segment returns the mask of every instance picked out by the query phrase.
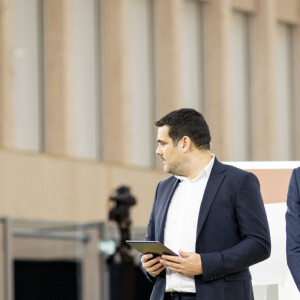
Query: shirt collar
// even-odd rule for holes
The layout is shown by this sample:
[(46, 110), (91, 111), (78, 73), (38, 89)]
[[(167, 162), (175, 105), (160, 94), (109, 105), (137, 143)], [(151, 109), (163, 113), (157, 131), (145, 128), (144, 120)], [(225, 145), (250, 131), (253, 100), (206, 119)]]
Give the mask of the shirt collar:
[(190, 180), (187, 177), (183, 176), (175, 175), (175, 177), (181, 181), (191, 182), (195, 182), (201, 180), (199, 179), (205, 176), (209, 177), (210, 174), (215, 160), (215, 156), (212, 152), (211, 155), (212, 157), (209, 163), (202, 169), (194, 179)]

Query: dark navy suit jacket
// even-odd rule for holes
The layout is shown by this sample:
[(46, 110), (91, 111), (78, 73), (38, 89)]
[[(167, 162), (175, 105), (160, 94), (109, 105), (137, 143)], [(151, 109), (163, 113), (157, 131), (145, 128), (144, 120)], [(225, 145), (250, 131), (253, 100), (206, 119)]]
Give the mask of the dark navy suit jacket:
[(300, 185), (300, 168), (298, 168), (293, 170), (291, 177), (288, 191), (287, 204), (286, 222), (287, 238), (286, 248), (288, 265), (295, 282), (300, 292), (300, 195), (299, 191)]
[[(198, 300), (253, 300), (251, 277), (248, 267), (269, 257), (270, 253), (270, 237), (268, 223), (260, 191), (259, 181), (254, 174), (220, 163), (216, 158), (211, 172), (203, 198), (200, 209), (197, 228), (197, 236), (195, 248), (195, 252), (201, 255), (203, 270), (203, 275), (195, 276), (196, 294)], [(164, 241), (164, 230), (169, 204), (179, 181), (173, 176), (158, 184), (145, 240), (153, 240)], [(148, 278), (155, 282), (150, 300), (163, 300), (166, 282), (164, 271), (154, 278), (142, 268)]]

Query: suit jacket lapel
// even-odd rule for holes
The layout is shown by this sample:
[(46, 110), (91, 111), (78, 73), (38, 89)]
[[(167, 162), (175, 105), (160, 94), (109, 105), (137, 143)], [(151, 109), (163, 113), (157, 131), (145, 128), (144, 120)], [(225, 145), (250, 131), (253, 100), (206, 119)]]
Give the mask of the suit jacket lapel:
[(213, 167), (204, 193), (200, 209), (197, 227), (197, 237), (198, 237), (200, 233), (211, 206), (214, 200), (218, 190), (225, 176), (225, 174), (223, 173), (225, 169), (223, 164), (222, 164), (215, 158), (214, 166)]
[(178, 178), (177, 180), (174, 176), (175, 181), (171, 183), (169, 189), (165, 191), (167, 196), (166, 198), (167, 200), (163, 202), (160, 210), (160, 216), (159, 220), (161, 221), (159, 225), (158, 223), (158, 228), (160, 228), (158, 238), (159, 241), (163, 243), (164, 239), (164, 232), (167, 215), (168, 210), (171, 200), (176, 189), (180, 181)]

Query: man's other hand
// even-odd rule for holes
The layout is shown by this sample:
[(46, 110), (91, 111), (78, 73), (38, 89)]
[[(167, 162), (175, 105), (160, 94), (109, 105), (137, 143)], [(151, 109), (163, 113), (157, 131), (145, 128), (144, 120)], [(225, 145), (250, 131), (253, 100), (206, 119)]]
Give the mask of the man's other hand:
[(173, 271), (181, 274), (184, 275), (190, 276), (195, 275), (199, 275), (203, 273), (202, 266), (201, 258), (199, 254), (191, 252), (185, 252), (180, 250), (179, 253), (180, 256), (164, 255), (162, 255), (160, 262), (163, 265), (167, 268)]

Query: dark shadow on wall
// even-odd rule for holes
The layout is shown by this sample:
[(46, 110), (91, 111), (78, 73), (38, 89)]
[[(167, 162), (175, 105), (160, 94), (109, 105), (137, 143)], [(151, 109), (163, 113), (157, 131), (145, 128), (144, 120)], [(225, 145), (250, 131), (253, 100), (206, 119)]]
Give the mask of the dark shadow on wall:
[(77, 261), (43, 261), (33, 260), (31, 261), (15, 260), (14, 265), (15, 278), (14, 282), (15, 288), (15, 300), (82, 300), (81, 293), (81, 263)]

